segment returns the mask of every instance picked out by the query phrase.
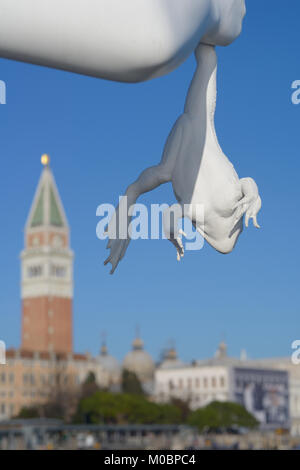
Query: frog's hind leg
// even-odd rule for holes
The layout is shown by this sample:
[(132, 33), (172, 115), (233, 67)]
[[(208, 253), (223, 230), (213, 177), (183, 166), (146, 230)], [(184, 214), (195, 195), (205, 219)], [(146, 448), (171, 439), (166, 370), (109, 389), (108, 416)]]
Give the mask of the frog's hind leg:
[(187, 236), (182, 229), (179, 229), (178, 224), (179, 220), (183, 218), (183, 214), (181, 205), (175, 204), (170, 207), (163, 212), (163, 226), (165, 235), (167, 239), (171, 241), (171, 242), (175, 247), (177, 251), (177, 259), (179, 262), (184, 255), (184, 248), (182, 240), (182, 236)]
[(249, 225), (249, 220), (252, 219), (253, 220), (253, 224), (256, 228), (260, 228), (257, 219), (257, 215), (261, 208), (262, 204), (261, 199), (259, 195), (259, 191), (256, 182), (251, 178), (244, 178), (240, 180), (243, 196), (241, 200), (236, 204), (234, 208), (236, 211), (236, 222), (245, 215), (245, 226), (248, 227)]

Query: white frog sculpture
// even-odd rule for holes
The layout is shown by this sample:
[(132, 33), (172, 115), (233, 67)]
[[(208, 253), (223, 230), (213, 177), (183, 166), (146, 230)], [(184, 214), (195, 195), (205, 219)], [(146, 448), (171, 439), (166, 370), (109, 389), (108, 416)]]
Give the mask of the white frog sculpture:
[[(252, 218), (254, 226), (258, 228), (257, 215), (261, 207), (261, 201), (256, 183), (252, 178), (239, 179), (234, 167), (222, 151), (215, 132), (214, 118), (216, 102), (216, 84), (217, 58), (214, 46), (200, 43), (195, 52), (197, 67), (186, 100), (184, 112), (176, 122), (167, 140), (161, 161), (158, 165), (146, 169), (133, 184), (129, 186), (125, 194), (127, 207), (134, 205), (140, 195), (154, 189), (162, 184), (171, 182), (176, 199), (181, 206), (188, 205), (191, 212), (183, 214), (190, 218), (194, 227), (216, 251), (226, 254), (232, 251), (243, 228), (243, 219), (245, 214), (245, 224), (247, 228)], [(109, 238), (108, 247), (110, 254), (104, 264), (112, 263), (111, 275), (114, 272), (119, 262), (124, 256), (130, 241), (130, 234), (125, 238), (118, 237), (119, 230), (118, 221), (124, 198), (123, 198), (107, 229)], [(185, 255), (182, 240), (183, 231), (178, 229), (178, 220), (174, 219), (164, 226), (166, 236), (176, 247), (178, 261)], [(200, 205), (204, 208), (204, 217), (197, 218), (197, 212), (195, 208)], [(129, 228), (131, 219), (128, 215), (126, 224)], [(171, 220), (168, 214), (164, 214), (164, 220)], [(173, 211), (172, 206), (167, 212)]]

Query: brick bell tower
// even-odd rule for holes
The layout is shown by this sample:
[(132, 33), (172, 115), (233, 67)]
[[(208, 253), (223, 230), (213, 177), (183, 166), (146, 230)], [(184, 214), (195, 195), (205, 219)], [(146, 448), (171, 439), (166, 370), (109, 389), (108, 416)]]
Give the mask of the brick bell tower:
[(73, 289), (73, 254), (69, 245), (69, 227), (63, 207), (50, 166), (50, 159), (48, 155), (43, 155), (41, 161), (44, 166), (25, 228), (25, 248), (21, 254), (22, 276), (22, 343), (21, 350), (35, 352), (48, 352), (67, 353), (72, 352), (72, 311)]

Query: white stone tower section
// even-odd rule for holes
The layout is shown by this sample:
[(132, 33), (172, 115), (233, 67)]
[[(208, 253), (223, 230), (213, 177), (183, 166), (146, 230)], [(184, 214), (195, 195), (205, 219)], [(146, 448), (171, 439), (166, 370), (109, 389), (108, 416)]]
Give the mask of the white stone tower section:
[(73, 253), (70, 248), (69, 241), (69, 228), (66, 216), (50, 166), (50, 160), (48, 155), (42, 155), (42, 162), (44, 166), (25, 228), (25, 248), (21, 254), (22, 300), (22, 351), (67, 353), (72, 352), (72, 314), (73, 292)]

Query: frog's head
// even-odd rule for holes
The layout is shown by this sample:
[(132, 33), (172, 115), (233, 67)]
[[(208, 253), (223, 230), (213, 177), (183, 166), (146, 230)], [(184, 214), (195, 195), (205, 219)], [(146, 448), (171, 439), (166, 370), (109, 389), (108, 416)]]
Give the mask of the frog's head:
[(232, 43), (240, 34), (242, 30), (243, 19), (244, 19), (246, 12), (245, 0), (212, 0), (212, 7), (213, 25), (211, 29), (204, 37), (201, 42), (208, 44), (222, 46), (226, 46)]

